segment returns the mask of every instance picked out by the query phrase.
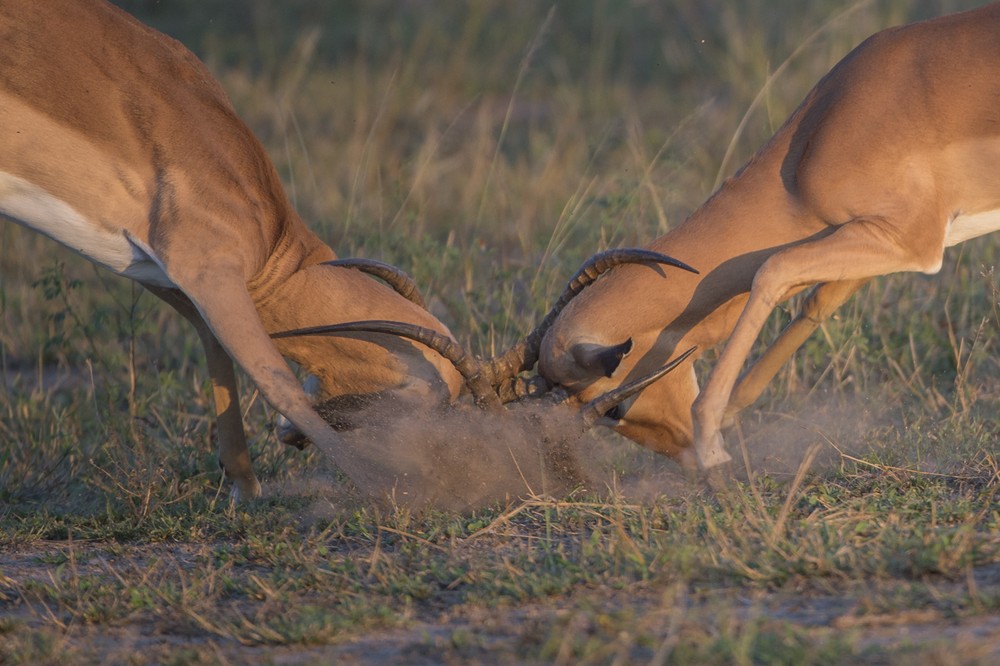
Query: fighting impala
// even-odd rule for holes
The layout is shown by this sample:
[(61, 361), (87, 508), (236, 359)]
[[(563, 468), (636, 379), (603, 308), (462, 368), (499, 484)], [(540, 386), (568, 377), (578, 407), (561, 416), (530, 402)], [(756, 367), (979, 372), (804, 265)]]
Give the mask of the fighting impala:
[[(334, 252), (306, 227), (290, 204), (270, 159), (203, 64), (179, 43), (147, 27), (103, 0), (66, 0), (55, 5), (34, 0), (11, 0), (0, 3), (0, 25), (4, 46), (0, 60), (0, 216), (45, 235), (99, 265), (144, 285), (194, 324), (205, 349), (215, 402), (220, 465), (233, 483), (235, 498), (254, 498), (261, 492), (247, 449), (232, 362), (244, 369), (269, 403), (356, 481), (363, 481), (386, 462), (373, 453), (352, 448), (315, 410), (285, 360), (290, 359), (319, 381), (319, 400), (390, 395), (440, 406), (456, 400), (468, 379), (479, 403), (495, 405), (510, 388), (518, 353), (490, 362), (475, 362), (476, 377), (460, 374), (472, 366), (441, 355), (422, 344), (377, 331), (335, 336), (270, 335), (357, 320), (392, 320), (409, 324), (447, 344), (455, 344), (446, 327), (425, 310), (409, 278), (390, 267), (370, 262), (336, 262)], [(612, 405), (605, 397), (582, 414), (589, 421)], [(672, 261), (649, 252), (622, 261)], [(351, 269), (375, 274), (391, 283), (391, 288)], [(542, 336), (539, 331), (530, 342), (535, 355)]]
[(112, 272), (137, 280), (194, 324), (205, 347), (216, 410), (220, 463), (233, 482), (236, 497), (251, 498), (261, 494), (248, 454), (236, 389), (233, 360), (246, 371), (268, 401), (351, 474), (364, 474), (333, 429), (315, 413), (283, 355), (320, 379), (323, 394), (370, 393), (391, 389), (449, 400), (459, 394), (461, 378), (448, 362), (422, 346), (387, 338), (270, 341), (267, 333), (285, 328), (370, 317), (396, 317), (449, 334), (426, 310), (378, 282), (347, 268), (325, 265), (336, 258), (334, 252), (306, 227), (289, 203), (276, 172), (260, 144), (235, 113), (224, 92), (200, 61), (179, 43), (143, 25), (118, 8), (99, 0), (68, 0), (55, 5), (28, 0), (13, 0), (0, 4), (0, 29), (5, 46), (0, 61), (0, 215), (44, 234)]
[[(584, 400), (649, 370), (680, 349), (696, 345), (702, 351), (729, 339), (700, 393), (691, 361), (608, 413), (625, 436), (720, 480), (729, 460), (720, 431), (739, 410), (754, 402), (778, 369), (821, 322), (871, 278), (899, 271), (938, 272), (945, 248), (1000, 228), (1000, 3), (983, 8), (880, 32), (860, 45), (825, 76), (766, 145), (680, 226), (652, 242), (648, 248), (681, 258), (701, 272), (672, 275), (669, 283), (648, 267), (619, 266), (569, 304), (542, 341), (540, 373)], [(767, 317), (780, 301), (811, 286), (800, 312), (758, 361), (740, 374)]]

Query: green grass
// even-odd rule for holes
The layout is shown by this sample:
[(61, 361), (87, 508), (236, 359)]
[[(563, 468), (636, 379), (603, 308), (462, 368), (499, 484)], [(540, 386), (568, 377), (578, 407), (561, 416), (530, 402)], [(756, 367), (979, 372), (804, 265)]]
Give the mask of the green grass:
[[(500, 654), (506, 659), (603, 663), (618, 653), (645, 663), (669, 640), (668, 662), (848, 663), (870, 649), (856, 638), (862, 631), (831, 632), (828, 623), (859, 627), (916, 610), (945, 625), (1000, 611), (995, 579), (977, 588), (971, 577), (978, 566), (995, 565), (1000, 554), (995, 476), (973, 464), (965, 472), (972, 480), (851, 470), (792, 489), (763, 481), (713, 500), (695, 495), (639, 505), (614, 496), (597, 501), (533, 499), (468, 515), (325, 505), (322, 497), (282, 496), (244, 510), (213, 506), (203, 498), (157, 507), (138, 531), (131, 515), (112, 511), (90, 516), (39, 514), (7, 518), (6, 565), (46, 570), (43, 576), (4, 580), (0, 593), (20, 608), (6, 629), (8, 657), (16, 661), (54, 634), (71, 636), (87, 627), (132, 627), (144, 634), (163, 630), (227, 646), (293, 646), (303, 653), (389, 631), (409, 633), (414, 648), (462, 660)], [(781, 608), (810, 608), (821, 623), (782, 620)]]
[[(373, 663), (994, 663), (1000, 610), (1000, 452), (995, 415), (998, 409), (996, 240), (979, 238), (949, 252), (939, 276), (895, 275), (867, 286), (801, 350), (728, 440), (734, 452), (744, 443), (759, 475), (718, 497), (686, 484), (673, 464), (608, 434), (594, 440), (594, 456), (621, 489), (552, 498), (528, 495), (463, 513), (379, 504), (360, 496), (317, 453), (285, 450), (272, 439), (274, 414), (244, 381), (247, 432), (269, 498), (248, 506), (230, 507), (211, 444), (208, 380), (195, 333), (154, 298), (40, 238), (6, 223), (0, 232), (0, 663), (276, 663), (351, 660)], [(883, 26), (976, 4), (956, 2), (608, 2), (592, 1), (556, 7), (535, 3), (333, 3), (297, 2), (281, 13), (270, 3), (121, 3), (185, 42), (209, 63), (274, 159), (304, 219), (341, 254), (382, 258), (412, 273), (443, 321), (479, 354), (506, 347), (540, 318), (582, 259), (605, 247), (644, 242), (677, 224), (770, 135), (823, 72), (864, 37)], [(763, 335), (772, 338), (788, 315), (778, 312)]]

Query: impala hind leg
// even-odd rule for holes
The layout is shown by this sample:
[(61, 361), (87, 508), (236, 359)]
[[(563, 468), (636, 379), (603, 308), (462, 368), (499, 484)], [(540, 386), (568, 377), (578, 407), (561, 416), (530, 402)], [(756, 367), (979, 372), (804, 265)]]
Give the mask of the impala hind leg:
[(730, 397), (723, 419), (723, 427), (729, 427), (739, 412), (757, 400), (778, 371), (804, 342), (811, 336), (824, 320), (829, 317), (864, 285), (868, 279), (828, 282), (817, 285), (804, 301), (798, 314), (781, 332), (778, 337), (765, 351), (740, 377)]
[(195, 327), (204, 347), (212, 389), (216, 415), (216, 429), (219, 451), (219, 463), (225, 474), (234, 483), (232, 495), (236, 501), (258, 498), (261, 494), (261, 486), (254, 472), (246, 441), (234, 369), (232, 361), (189, 299), (176, 290), (148, 287), (152, 292), (168, 303)]
[[(928, 257), (901, 245), (885, 221), (861, 219), (844, 224), (828, 236), (780, 251), (768, 259), (755, 275), (747, 303), (717, 363), (692, 408), (694, 427), (694, 449), (700, 468), (712, 479), (711, 468), (728, 463), (731, 459), (724, 449), (720, 430), (724, 415), (740, 372), (767, 318), (783, 297), (795, 289), (822, 282), (862, 282), (876, 276), (893, 272), (923, 270), (938, 263), (941, 256)], [(798, 330), (805, 330), (809, 327), (804, 323)]]

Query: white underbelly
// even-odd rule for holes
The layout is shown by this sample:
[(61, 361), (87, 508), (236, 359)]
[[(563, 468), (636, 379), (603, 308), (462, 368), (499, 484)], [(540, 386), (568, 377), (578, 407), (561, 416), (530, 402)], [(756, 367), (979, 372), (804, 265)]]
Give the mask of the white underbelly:
[(47, 236), (88, 259), (118, 274), (144, 283), (166, 287), (174, 287), (156, 256), (146, 244), (133, 237), (123, 228), (109, 228), (85, 217), (69, 205), (31, 182), (8, 173), (0, 172), (0, 215)]
[(1000, 210), (993, 210), (971, 215), (958, 215), (950, 221), (947, 227), (944, 243), (946, 247), (951, 247), (967, 240), (1000, 230)]

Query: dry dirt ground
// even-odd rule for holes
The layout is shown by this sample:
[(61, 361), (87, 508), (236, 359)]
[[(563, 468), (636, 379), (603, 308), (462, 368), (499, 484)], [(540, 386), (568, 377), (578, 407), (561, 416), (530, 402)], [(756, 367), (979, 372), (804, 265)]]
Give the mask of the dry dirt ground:
[[(869, 582), (843, 590), (787, 589), (769, 592), (719, 588), (703, 589), (582, 590), (553, 602), (494, 607), (468, 606), (417, 608), (402, 628), (379, 630), (332, 645), (312, 646), (244, 645), (200, 627), (192, 615), (145, 611), (109, 625), (94, 626), (68, 618), (57, 609), (38, 607), (25, 597), (11, 600), (9, 586), (0, 587), (1, 620), (18, 633), (44, 629), (76, 659), (98, 663), (163, 663), (187, 654), (218, 663), (298, 664), (321, 663), (366, 664), (508, 663), (531, 661), (532, 651), (548, 645), (544, 662), (571, 663), (559, 657), (558, 632), (599, 635), (599, 617), (581, 608), (628, 612), (658, 627), (659, 644), (639, 645), (625, 641), (610, 655), (624, 658), (618, 663), (659, 663), (690, 628), (681, 625), (709, 613), (721, 602), (741, 616), (733, 618), (790, 626), (819, 641), (841, 634), (857, 649), (905, 650), (909, 664), (1000, 663), (1000, 614), (955, 618), (927, 609), (875, 614), (864, 608), (873, 594), (893, 594)], [(141, 569), (151, 559), (189, 562), (204, 545), (161, 545), (126, 548), (97, 543), (73, 544), (79, 574), (115, 575), (120, 571)], [(66, 542), (49, 542), (0, 552), (0, 582), (48, 581), (53, 569), (52, 558), (65, 554)], [(936, 593), (944, 596), (974, 588), (982, 595), (1000, 595), (1000, 564), (975, 569), (966, 581), (924, 580)], [(578, 598), (587, 597), (586, 605), (577, 604)]]

